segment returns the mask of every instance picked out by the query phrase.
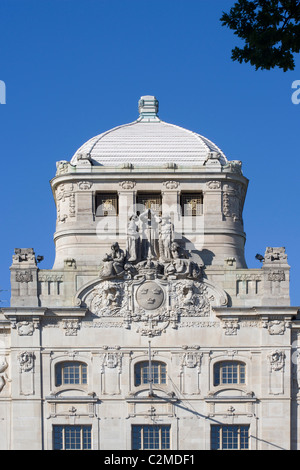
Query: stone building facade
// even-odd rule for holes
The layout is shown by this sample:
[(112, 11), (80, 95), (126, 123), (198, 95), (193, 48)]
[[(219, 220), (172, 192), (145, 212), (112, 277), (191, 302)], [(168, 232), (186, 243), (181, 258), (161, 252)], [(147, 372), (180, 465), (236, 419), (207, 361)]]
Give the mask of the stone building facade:
[(161, 120), (158, 114), (158, 102), (154, 96), (140, 98), (138, 120), (93, 137), (77, 151), (70, 161), (59, 161), (51, 185), (57, 209), (55, 239), (56, 255), (53, 269), (40, 269), (33, 248), (16, 248), (11, 267), (11, 307), (0, 309), (0, 449), (91, 449), (120, 450), (143, 449), (199, 450), (220, 449), (297, 449), (299, 440), (298, 408), (299, 386), (298, 308), (289, 306), (289, 267), (284, 247), (267, 247), (260, 269), (248, 269), (244, 255), (245, 235), (243, 223), (243, 207), (248, 184), (240, 161), (229, 161), (217, 146), (204, 137)]

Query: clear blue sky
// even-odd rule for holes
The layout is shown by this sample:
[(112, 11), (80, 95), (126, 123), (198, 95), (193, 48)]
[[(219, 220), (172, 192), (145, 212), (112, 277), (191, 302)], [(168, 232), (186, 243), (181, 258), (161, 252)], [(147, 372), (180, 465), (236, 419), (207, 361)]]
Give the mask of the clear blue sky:
[(298, 56), (295, 71), (285, 73), (279, 70), (257, 71), (248, 64), (241, 65), (231, 61), (231, 48), (239, 42), (231, 31), (221, 25), (219, 19), (223, 11), (228, 11), (234, 0), (0, 0), (0, 79), (7, 84), (7, 104), (0, 105), (1, 205), (0, 282), (2, 306), (8, 306), (10, 295), (10, 267), (15, 247), (33, 247), (36, 253), (46, 257), (40, 267), (46, 269), (51, 268), (54, 260), (53, 234), (55, 230), (56, 212), (49, 181), (55, 174), (57, 161), (70, 159), (77, 148), (88, 139), (104, 131), (137, 118), (137, 103), (140, 95), (153, 94), (159, 99), (161, 119), (195, 131), (214, 141), (226, 154), (229, 159), (242, 160), (244, 174), (250, 181), (244, 213), (245, 230), (247, 235), (246, 252), (248, 268), (261, 267), (255, 259), (256, 252), (264, 254), (266, 246), (285, 246), (291, 268), (291, 305), (300, 305), (299, 194), (299, 137), (300, 105), (291, 104), (292, 82), (300, 79), (300, 61)]

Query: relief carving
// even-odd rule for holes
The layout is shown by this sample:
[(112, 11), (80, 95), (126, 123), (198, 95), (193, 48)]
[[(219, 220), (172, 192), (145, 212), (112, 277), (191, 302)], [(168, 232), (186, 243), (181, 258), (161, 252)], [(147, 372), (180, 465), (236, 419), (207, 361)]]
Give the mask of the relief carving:
[(285, 272), (283, 271), (272, 271), (274, 272), (269, 272), (268, 276), (268, 280), (271, 281), (276, 281), (278, 282), (285, 281)]
[(56, 167), (57, 171), (56, 172), (56, 176), (68, 173), (69, 167), (69, 162), (67, 161), (60, 161), (56, 163)]
[(122, 353), (118, 351), (120, 348), (116, 345), (116, 350), (106, 347), (103, 348), (107, 351), (102, 355), (101, 378), (101, 386), (103, 394), (112, 395), (117, 395), (121, 393), (120, 384), (120, 378), (122, 371)]
[(172, 288), (173, 297), (174, 301), (174, 307), (179, 310), (182, 316), (208, 316), (210, 313), (210, 303), (208, 298), (207, 287), (202, 283), (187, 279), (177, 282), (173, 283)]
[(200, 348), (199, 346), (195, 346), (190, 348), (186, 346), (183, 346), (183, 349), (185, 349), (185, 353), (181, 356), (180, 375), (181, 392), (184, 394), (188, 394), (192, 395), (200, 393), (199, 382), (199, 375), (201, 371), (201, 363), (203, 355), (199, 350)]
[(210, 181), (206, 183), (208, 188), (213, 190), (220, 189), (221, 187), (221, 183), (218, 181)]
[(285, 251), (285, 247), (267, 247), (266, 250), (264, 258), (264, 264), (266, 264), (287, 263), (287, 255)]
[(81, 190), (88, 190), (92, 187), (93, 183), (89, 181), (80, 181), (82, 182), (78, 182), (78, 188)]
[(17, 331), (19, 336), (32, 336), (34, 332), (34, 326), (33, 322), (27, 321), (21, 321), (16, 324)]
[(134, 328), (140, 335), (152, 337), (159, 335), (168, 328), (177, 328), (181, 317), (206, 317), (210, 315), (212, 305), (226, 305), (228, 300), (226, 293), (203, 278), (202, 272), (204, 265), (199, 255), (197, 261), (193, 259), (190, 252), (175, 239), (173, 224), (169, 215), (159, 216), (150, 209), (141, 214), (134, 214), (130, 217), (126, 248), (122, 249), (117, 242), (112, 244), (110, 253), (105, 254), (100, 271), (100, 278), (81, 288), (74, 299), (74, 305), (87, 307), (90, 312), (100, 317), (121, 317), (123, 327), (127, 329)]
[(268, 323), (268, 330), (270, 335), (283, 335), (286, 329), (285, 322), (283, 321), (277, 320), (273, 320)]
[(237, 320), (225, 320), (224, 323), (223, 327), (225, 330), (225, 335), (230, 336), (237, 335), (237, 331), (239, 328), (239, 321)]
[(6, 371), (8, 367), (8, 364), (5, 357), (4, 356), (0, 356), (0, 394), (4, 387), (5, 387), (6, 383), (11, 381), (8, 377)]
[(277, 351), (273, 351), (268, 357), (271, 371), (278, 371), (283, 369), (284, 368), (285, 360), (285, 355), (283, 351), (281, 351), (275, 350)]
[(165, 189), (173, 190), (171, 189), (176, 189), (178, 188), (180, 183), (176, 181), (167, 181), (162, 184), (167, 188)]
[(35, 357), (34, 353), (30, 352), (23, 352), (18, 355), (18, 360), (21, 372), (28, 372), (32, 370), (34, 366), (34, 361)]
[(28, 283), (33, 281), (33, 276), (31, 272), (32, 271), (26, 270), (27, 271), (19, 270), (21, 271), (16, 271), (16, 276), (15, 278), (16, 282), (24, 283)]
[(14, 250), (14, 254), (12, 258), (13, 260), (13, 265), (15, 264), (24, 263), (36, 265), (36, 261), (35, 254), (33, 248), (17, 248)]
[(65, 331), (65, 336), (77, 336), (78, 331), (80, 328), (80, 320), (76, 319), (69, 319), (63, 321), (63, 328)]
[(76, 213), (75, 212), (75, 194), (73, 191), (73, 184), (61, 184), (57, 187), (56, 192), (57, 216), (58, 223), (59, 222), (65, 223), (69, 216), (70, 217), (75, 217)]
[(128, 190), (132, 189), (136, 186), (136, 182), (134, 181), (123, 181), (118, 184), (122, 187), (122, 189)]
[(231, 185), (227, 184), (224, 184), (223, 189), (223, 215), (226, 217), (231, 218), (235, 221), (242, 221), (242, 190), (241, 185), (232, 183)]

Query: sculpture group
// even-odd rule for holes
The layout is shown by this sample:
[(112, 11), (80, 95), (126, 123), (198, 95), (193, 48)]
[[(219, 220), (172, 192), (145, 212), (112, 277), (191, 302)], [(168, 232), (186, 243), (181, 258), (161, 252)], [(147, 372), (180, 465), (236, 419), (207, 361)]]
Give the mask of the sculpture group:
[(170, 215), (161, 216), (154, 211), (148, 210), (141, 213), (131, 215), (129, 219), (126, 246), (122, 249), (118, 242), (112, 243), (110, 252), (103, 257), (100, 273), (100, 278), (83, 287), (77, 294), (76, 305), (85, 305), (91, 313), (99, 317), (121, 319), (124, 328), (131, 328), (134, 324), (137, 332), (142, 335), (153, 336), (159, 335), (169, 327), (177, 328), (182, 317), (208, 317), (211, 312), (211, 305), (216, 304), (226, 305), (227, 297), (225, 293), (209, 282), (203, 276), (204, 263), (199, 255), (196, 262), (174, 231)]
[(112, 244), (110, 253), (107, 253), (103, 259), (103, 265), (100, 274), (102, 278), (106, 278), (119, 277), (124, 275), (132, 277), (138, 276), (142, 273), (146, 274), (147, 268), (149, 277), (152, 272), (161, 277), (166, 278), (181, 278), (186, 277), (192, 279), (199, 279), (202, 273), (203, 263), (200, 256), (197, 263), (191, 259), (191, 253), (184, 248), (176, 239), (174, 228), (170, 215), (161, 216), (149, 209), (140, 214), (138, 213), (130, 216), (128, 224), (126, 250), (122, 250), (117, 242)]

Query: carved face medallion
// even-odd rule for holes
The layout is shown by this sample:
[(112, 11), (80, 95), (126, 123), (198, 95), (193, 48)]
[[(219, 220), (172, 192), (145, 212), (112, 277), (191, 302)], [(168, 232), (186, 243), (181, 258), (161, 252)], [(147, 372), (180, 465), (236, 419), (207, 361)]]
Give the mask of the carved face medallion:
[(136, 296), (137, 301), (140, 306), (146, 310), (154, 310), (160, 307), (164, 300), (164, 293), (162, 288), (156, 283), (152, 281), (147, 281), (140, 286), (137, 291)]

